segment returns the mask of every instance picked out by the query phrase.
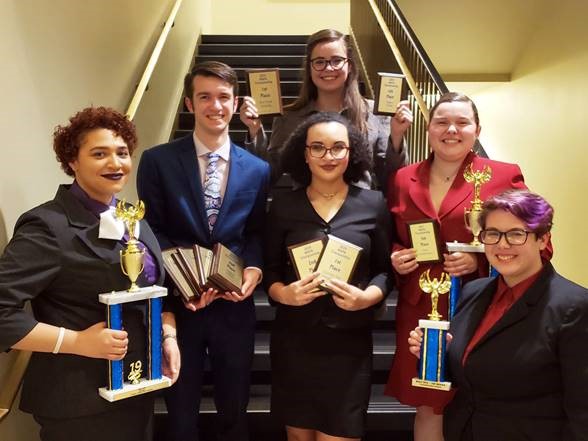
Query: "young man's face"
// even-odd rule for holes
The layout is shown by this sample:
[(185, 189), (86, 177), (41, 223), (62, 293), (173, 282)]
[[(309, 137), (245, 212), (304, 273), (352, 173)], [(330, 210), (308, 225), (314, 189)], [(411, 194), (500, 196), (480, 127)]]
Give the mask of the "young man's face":
[(197, 75), (193, 80), (193, 94), (192, 99), (186, 98), (186, 105), (189, 111), (194, 113), (195, 123), (196, 136), (219, 136), (228, 133), (228, 129), (229, 123), (238, 106), (238, 98), (234, 96), (232, 85), (216, 77), (201, 76)]

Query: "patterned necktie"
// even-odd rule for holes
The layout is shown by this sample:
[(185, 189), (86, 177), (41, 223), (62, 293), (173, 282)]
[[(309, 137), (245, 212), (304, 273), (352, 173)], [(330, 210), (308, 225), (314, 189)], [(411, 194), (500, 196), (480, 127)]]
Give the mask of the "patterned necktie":
[(220, 158), (219, 154), (215, 153), (208, 153), (207, 155), (208, 161), (206, 169), (206, 174), (204, 182), (204, 204), (208, 220), (209, 230), (212, 232), (219, 213), (222, 201), (220, 192), (221, 184), (221, 175), (218, 169), (218, 161)]

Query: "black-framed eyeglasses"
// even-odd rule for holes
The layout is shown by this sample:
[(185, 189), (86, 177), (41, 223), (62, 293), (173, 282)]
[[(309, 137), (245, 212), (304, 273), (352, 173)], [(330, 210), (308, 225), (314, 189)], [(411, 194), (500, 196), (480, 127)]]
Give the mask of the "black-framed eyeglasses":
[(332, 147), (328, 148), (324, 144), (320, 143), (312, 143), (306, 147), (309, 151), (311, 157), (317, 158), (323, 158), (329, 151), (332, 158), (339, 160), (344, 159), (347, 155), (349, 147), (343, 143), (335, 143)]
[(498, 244), (503, 236), (508, 244), (516, 246), (525, 244), (528, 238), (528, 235), (533, 232), (520, 229), (514, 229), (504, 232), (499, 231), (494, 229), (485, 229), (480, 232), (479, 238), (482, 243), (486, 245), (493, 245)]
[(329, 65), (334, 70), (341, 70), (348, 61), (348, 58), (338, 56), (334, 56), (329, 59), (326, 59), (321, 57), (315, 58), (310, 60), (310, 63), (313, 69), (317, 71), (324, 71)]

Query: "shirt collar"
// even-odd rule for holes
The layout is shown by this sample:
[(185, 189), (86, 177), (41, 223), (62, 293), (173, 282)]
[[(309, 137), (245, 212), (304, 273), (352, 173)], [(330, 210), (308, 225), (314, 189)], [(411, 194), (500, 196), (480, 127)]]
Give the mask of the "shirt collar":
[(69, 190), (74, 196), (88, 211), (92, 212), (95, 216), (99, 217), (101, 213), (109, 209), (109, 207), (116, 205), (116, 199), (113, 195), (109, 205), (103, 203), (95, 200), (90, 197), (81, 187), (74, 179), (74, 183), (70, 186)]
[(530, 276), (526, 279), (511, 287), (507, 285), (502, 276), (499, 276), (497, 288), (495, 298), (498, 299), (505, 295), (510, 290), (510, 297), (512, 297), (513, 302), (519, 299), (531, 286), (538, 278), (542, 271), (543, 267), (534, 274)]
[[(196, 153), (198, 157), (200, 157), (212, 152), (197, 136), (195, 132), (193, 132), (193, 138), (196, 149)], [(230, 141), (230, 137), (227, 136), (225, 143), (219, 148), (214, 151), (214, 153), (217, 153), (224, 161), (228, 162), (230, 155), (230, 147), (231, 143)]]

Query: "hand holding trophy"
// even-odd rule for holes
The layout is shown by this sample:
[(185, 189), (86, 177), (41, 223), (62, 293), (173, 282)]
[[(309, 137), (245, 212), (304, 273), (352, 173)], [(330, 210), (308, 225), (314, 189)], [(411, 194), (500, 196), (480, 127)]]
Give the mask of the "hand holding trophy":
[[(112, 402), (171, 386), (171, 380), (161, 374), (161, 328), (162, 298), (167, 295), (167, 289), (156, 285), (140, 288), (136, 282), (144, 267), (145, 249), (140, 249), (137, 237), (137, 224), (143, 218), (145, 211), (144, 202), (138, 201), (136, 205), (127, 205), (124, 200), (117, 202), (115, 216), (123, 221), (129, 237), (125, 249), (120, 251), (120, 263), (122, 271), (129, 279), (131, 283), (129, 290), (99, 294), (99, 301), (106, 305), (107, 324), (110, 329), (123, 330), (123, 323), (122, 304), (143, 301), (147, 301), (148, 311), (147, 323), (148, 323), (147, 338), (148, 344), (146, 357), (148, 364), (145, 379), (142, 360), (119, 360), (109, 361), (109, 383), (107, 387), (99, 388), (99, 394), (105, 399)], [(124, 363), (128, 363), (129, 372), (126, 383), (123, 376)]]
[(445, 364), (446, 342), (447, 332), (449, 328), (449, 322), (441, 320), (442, 316), (438, 311), (438, 303), (439, 295), (445, 294), (450, 291), (451, 284), (450, 279), (447, 273), (442, 273), (440, 279), (435, 278), (431, 279), (429, 269), (426, 272), (422, 273), (419, 279), (419, 285), (424, 292), (431, 295), (432, 311), (428, 314), (429, 320), (419, 320), (419, 326), (423, 332), (423, 337), (418, 372), (418, 377), (412, 378), (412, 386), (448, 391), (451, 387), (451, 383), (445, 380)]

